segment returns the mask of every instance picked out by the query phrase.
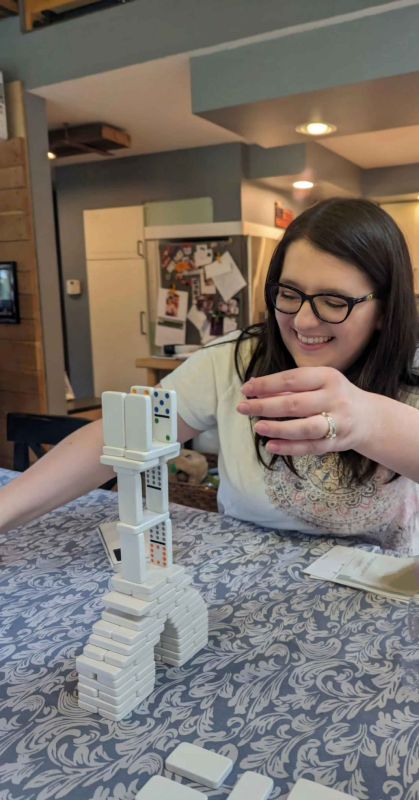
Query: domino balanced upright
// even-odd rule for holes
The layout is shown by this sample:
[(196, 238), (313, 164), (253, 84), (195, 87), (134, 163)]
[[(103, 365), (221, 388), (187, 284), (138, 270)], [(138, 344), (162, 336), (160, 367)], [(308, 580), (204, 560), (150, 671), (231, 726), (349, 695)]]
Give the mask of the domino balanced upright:
[[(121, 574), (112, 578), (112, 590), (103, 597), (105, 609), (100, 621), (96, 622), (83, 653), (76, 660), (80, 706), (114, 720), (122, 719), (153, 691), (155, 680), (155, 659), (180, 667), (208, 643), (208, 615), (206, 605), (196, 589), (191, 586), (191, 579), (182, 566), (173, 564), (172, 549), (172, 532), (169, 512), (167, 460), (178, 455), (176, 392), (136, 386), (128, 393), (106, 392), (102, 395), (104, 445), (101, 463), (113, 466), (118, 478), (119, 533), (121, 549)], [(145, 474), (145, 498), (143, 497), (141, 473)]]

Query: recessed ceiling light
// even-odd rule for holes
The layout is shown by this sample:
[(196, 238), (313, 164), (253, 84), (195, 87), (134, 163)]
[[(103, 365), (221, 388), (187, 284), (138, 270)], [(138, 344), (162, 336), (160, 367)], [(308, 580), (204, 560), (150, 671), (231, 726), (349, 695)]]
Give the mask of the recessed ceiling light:
[(306, 180), (298, 180), (292, 183), (293, 187), (297, 189), (309, 189), (313, 188), (314, 184), (312, 181)]
[(334, 125), (323, 122), (310, 122), (312, 123), (307, 123), (297, 126), (296, 132), (312, 136), (322, 136), (327, 135), (336, 131), (337, 127)]
[(53, 160), (57, 157), (56, 156), (52, 151), (48, 151), (47, 156), (48, 154), (48, 159)]

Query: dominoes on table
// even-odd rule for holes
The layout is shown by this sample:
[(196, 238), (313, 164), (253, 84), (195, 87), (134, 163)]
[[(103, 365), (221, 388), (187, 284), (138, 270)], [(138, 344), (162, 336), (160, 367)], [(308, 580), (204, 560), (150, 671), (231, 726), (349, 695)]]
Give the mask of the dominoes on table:
[(272, 791), (274, 784), (273, 780), (266, 776), (250, 771), (246, 771), (238, 780), (229, 796), (229, 800), (267, 800)]
[[(104, 430), (104, 447), (101, 462), (113, 466), (118, 477), (119, 495), (119, 520), (116, 526), (120, 538), (121, 560), (121, 574), (112, 579), (112, 590), (103, 597), (105, 608), (76, 664), (79, 674), (79, 704), (84, 709), (97, 712), (108, 718), (118, 720), (135, 708), (153, 689), (155, 678), (155, 659), (180, 667), (208, 642), (208, 613), (202, 598), (190, 584), (191, 578), (180, 565), (173, 565), (171, 520), (169, 515), (167, 459), (180, 451), (176, 439), (176, 393), (144, 387), (132, 387), (131, 393), (106, 392), (103, 396)], [(142, 492), (141, 473), (145, 473), (145, 507)]]
[(231, 759), (211, 751), (187, 742), (181, 742), (166, 759), (165, 764), (167, 769), (180, 775), (212, 788), (218, 788), (223, 782), (233, 767), (233, 763)]
[(161, 776), (153, 776), (135, 796), (135, 800), (208, 800), (207, 796), (201, 792), (191, 788), (167, 779)]
[(311, 800), (358, 800), (354, 796), (346, 794), (334, 789), (306, 779), (300, 778), (296, 783), (289, 795), (288, 800), (307, 800), (308, 797)]

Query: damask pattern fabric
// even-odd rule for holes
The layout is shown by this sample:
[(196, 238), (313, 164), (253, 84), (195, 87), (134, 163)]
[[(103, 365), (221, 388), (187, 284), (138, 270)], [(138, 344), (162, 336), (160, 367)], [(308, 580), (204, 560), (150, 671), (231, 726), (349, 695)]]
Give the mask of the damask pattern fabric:
[[(209, 645), (181, 669), (158, 665), (155, 692), (122, 722), (112, 722), (78, 708), (75, 662), (102, 611), (102, 595), (107, 591), (112, 572), (95, 529), (103, 521), (117, 518), (117, 498), (113, 493), (97, 491), (0, 539), (1, 568), (0, 573), (0, 800), (131, 800), (152, 774), (164, 774), (164, 758), (179, 742), (188, 741), (232, 757), (235, 766), (222, 789), (208, 791), (211, 800), (223, 800), (243, 770), (257, 770), (273, 778), (275, 785), (271, 800), (284, 800), (299, 777), (309, 778), (366, 800), (417, 800), (419, 793), (419, 712), (404, 681), (404, 659), (409, 650), (406, 605), (306, 577), (302, 570), (337, 541), (274, 531), (228, 517), (173, 505), (174, 560), (185, 565), (209, 607), (210, 631)], [(11, 475), (0, 473), (1, 483)]]

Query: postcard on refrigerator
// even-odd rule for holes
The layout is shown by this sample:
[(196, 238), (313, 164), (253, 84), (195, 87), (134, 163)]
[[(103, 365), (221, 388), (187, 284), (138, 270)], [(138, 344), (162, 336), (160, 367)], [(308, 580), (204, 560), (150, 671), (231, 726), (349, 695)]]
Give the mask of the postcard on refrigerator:
[(230, 263), (231, 267), (230, 271), (218, 275), (213, 278), (216, 287), (225, 302), (227, 301), (240, 291), (243, 287), (247, 285), (245, 279), (231, 256), (230, 257)]
[(186, 321), (188, 298), (188, 292), (178, 290), (174, 288), (159, 288), (157, 304), (157, 313), (158, 321), (160, 322), (173, 320), (182, 322)]

